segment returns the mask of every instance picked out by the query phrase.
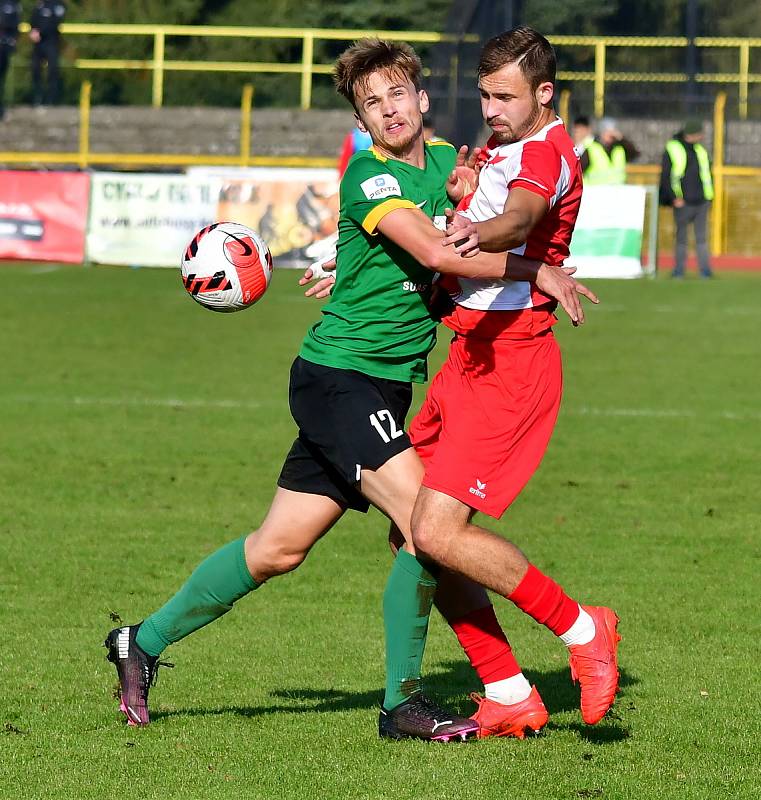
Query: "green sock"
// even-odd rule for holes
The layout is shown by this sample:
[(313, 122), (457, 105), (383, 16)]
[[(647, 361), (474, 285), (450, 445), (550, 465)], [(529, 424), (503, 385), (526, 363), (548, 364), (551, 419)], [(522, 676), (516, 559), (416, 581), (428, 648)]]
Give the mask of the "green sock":
[(383, 610), (386, 635), (386, 689), (383, 707), (388, 710), (393, 709), (421, 689), (421, 667), (427, 635), (428, 624), (437, 582), (416, 557), (403, 550), (399, 550), (387, 582), (383, 600)]
[(220, 548), (199, 565), (180, 589), (164, 606), (144, 620), (139, 629), (136, 639), (138, 646), (150, 656), (158, 656), (166, 647), (227, 613), (235, 602), (259, 586), (250, 575), (245, 560), (245, 536)]

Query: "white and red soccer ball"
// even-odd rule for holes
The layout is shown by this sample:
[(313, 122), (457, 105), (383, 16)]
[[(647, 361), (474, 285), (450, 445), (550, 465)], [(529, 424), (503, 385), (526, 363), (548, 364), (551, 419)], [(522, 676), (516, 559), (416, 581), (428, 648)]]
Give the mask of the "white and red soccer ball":
[(254, 231), (244, 225), (233, 222), (220, 222), (208, 226), (198, 231), (184, 251), (181, 262), (181, 277), (186, 290), (191, 297), (204, 307), (217, 312), (232, 312), (248, 308), (259, 300), (267, 289), (272, 276), (273, 266), (272, 257), (266, 244)]

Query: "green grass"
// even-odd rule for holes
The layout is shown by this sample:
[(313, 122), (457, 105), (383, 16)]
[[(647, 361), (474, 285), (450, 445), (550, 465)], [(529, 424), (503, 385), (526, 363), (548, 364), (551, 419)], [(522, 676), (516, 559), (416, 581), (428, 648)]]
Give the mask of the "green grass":
[[(343, 800), (581, 798), (757, 798), (759, 794), (759, 531), (761, 527), (761, 337), (758, 332), (761, 275), (723, 275), (716, 281), (595, 282), (603, 302), (580, 331), (560, 324), (567, 390), (557, 430), (542, 468), (497, 527), (580, 600), (614, 605), (622, 617), (622, 691), (613, 714), (593, 729), (582, 725), (562, 645), (503, 600), (497, 609), (529, 678), (536, 682), (552, 715), (544, 736), (530, 741), (488, 741), (461, 746), (379, 742), (375, 731), (383, 677), (381, 595), (389, 563), (382, 517), (348, 515), (296, 572), (261, 589), (221, 620), (169, 650), (177, 669), (164, 671), (152, 695), (155, 723), (143, 731), (124, 727), (112, 696), (115, 676), (100, 645), (115, 613), (134, 622), (161, 604), (205, 554), (260, 522), (294, 431), (286, 405), (289, 363), (319, 306), (302, 299), (294, 273), (279, 272), (266, 299), (252, 311), (230, 316), (208, 314), (185, 298), (175, 272), (3, 265), (0, 319), (0, 798), (335, 798)], [(468, 711), (467, 692), (480, 688), (445, 623), (434, 617), (426, 660), (430, 687), (444, 700)]]

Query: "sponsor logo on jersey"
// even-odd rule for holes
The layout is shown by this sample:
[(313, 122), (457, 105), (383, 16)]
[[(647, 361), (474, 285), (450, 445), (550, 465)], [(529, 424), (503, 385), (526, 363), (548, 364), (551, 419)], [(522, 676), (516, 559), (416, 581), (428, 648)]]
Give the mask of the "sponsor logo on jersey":
[(394, 195), (398, 196), (402, 195), (401, 189), (398, 180), (393, 176), (389, 174), (384, 174), (364, 181), (359, 185), (368, 200), (374, 200), (385, 197)]
[(476, 487), (470, 487), (469, 490), (470, 493), (484, 500), (486, 496), (486, 483), (476, 479)]
[(410, 292), (423, 292), (429, 289), (430, 284), (426, 283), (419, 283), (412, 281), (404, 281), (402, 285), (403, 291)]

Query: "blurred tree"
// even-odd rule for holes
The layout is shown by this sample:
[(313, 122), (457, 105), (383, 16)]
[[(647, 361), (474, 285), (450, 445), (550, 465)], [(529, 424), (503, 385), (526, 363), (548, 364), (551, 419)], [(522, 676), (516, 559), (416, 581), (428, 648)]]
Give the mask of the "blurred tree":
[[(130, 23), (308, 28), (368, 30), (443, 30), (452, 4), (449, 0), (397, 0), (393, 3), (367, 0), (160, 0), (69, 0), (67, 22)], [(684, 34), (686, 0), (612, 0), (606, 4), (596, 0), (523, 0), (515, 5), (521, 21), (549, 34), (590, 34), (671, 36)], [(168, 72), (165, 76), (165, 103), (228, 106), (238, 104), (243, 83), (254, 82), (257, 105), (297, 106), (301, 82), (297, 74)], [(186, 60), (204, 59), (224, 61), (299, 62), (302, 55), (300, 38), (263, 39), (195, 37), (167, 37), (166, 58)], [(66, 74), (66, 102), (76, 102), (79, 85), (86, 77), (93, 81), (93, 103), (150, 103), (152, 78), (150, 70), (85, 71), (68, 68)], [(126, 58), (147, 61), (153, 54), (153, 41), (151, 36), (65, 36), (64, 65), (78, 58)], [(756, 4), (720, 4), (699, 0), (699, 35), (761, 36), (761, 18)], [(645, 71), (649, 69), (684, 70), (684, 49), (612, 48), (609, 54), (609, 68)], [(590, 69), (593, 63), (593, 48), (559, 48), (560, 69)], [(701, 55), (703, 68), (712, 71), (736, 71), (736, 51), (716, 49)], [(313, 83), (313, 104), (319, 107), (341, 106), (342, 102), (334, 93), (329, 76), (316, 76)], [(28, 91), (28, 51), (24, 44), (14, 64), (14, 93), (22, 100)], [(331, 64), (349, 42), (345, 41), (319, 41), (315, 47), (315, 63)], [(416, 48), (426, 63), (430, 48), (420, 44)]]
[[(271, 26), (297, 29), (316, 28), (367, 30), (441, 30), (448, 5), (447, 0), (400, 0), (393, 4), (369, 3), (365, 0), (349, 0), (345, 2), (322, 2), (318, 0), (229, 0), (202, 3), (196, 21), (216, 26)], [(215, 105), (233, 105), (239, 101), (242, 84), (253, 81), (256, 91), (256, 105), (298, 106), (300, 93), (300, 75), (220, 73), (210, 76), (181, 73), (173, 75), (166, 88), (166, 101), (173, 104), (187, 102)], [(174, 58), (285, 63), (300, 62), (302, 55), (301, 38), (268, 38), (264, 39), (200, 37), (196, 39), (175, 39), (168, 43), (168, 51)], [(329, 76), (314, 76), (313, 104), (318, 107), (340, 107), (343, 101), (334, 94)], [(331, 64), (349, 42), (345, 41), (322, 41), (315, 43), (315, 63)], [(425, 56), (425, 47), (419, 47), (420, 54)]]
[(616, 11), (616, 3), (601, 4), (598, 0), (568, 0), (560, 4), (556, 0), (525, 0), (521, 22), (537, 29), (546, 35), (566, 35), (570, 34), (593, 35), (604, 29), (610, 18)]

